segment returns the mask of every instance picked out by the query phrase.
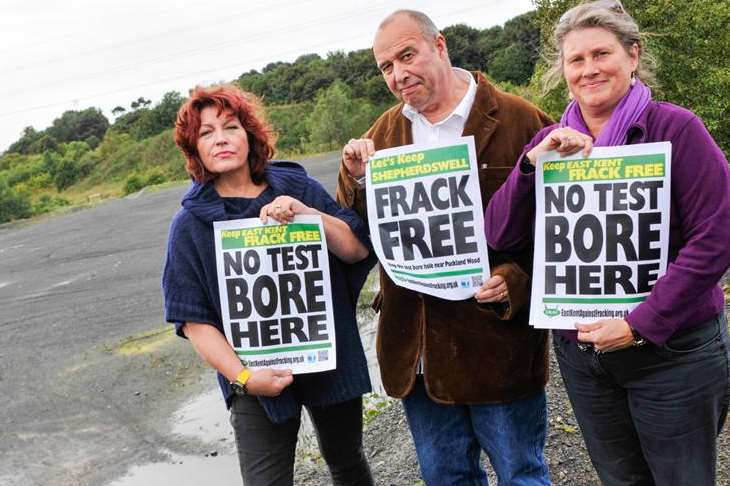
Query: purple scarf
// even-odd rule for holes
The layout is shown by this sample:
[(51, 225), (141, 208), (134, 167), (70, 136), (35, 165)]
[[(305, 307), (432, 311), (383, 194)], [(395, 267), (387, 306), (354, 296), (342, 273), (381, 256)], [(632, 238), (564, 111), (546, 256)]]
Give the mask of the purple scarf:
[[(631, 87), (612, 112), (610, 119), (594, 142), (594, 146), (613, 146), (626, 144), (629, 129), (639, 118), (651, 100), (651, 89), (637, 79), (635, 84)], [(560, 120), (560, 127), (568, 126), (588, 135), (591, 134), (584, 120), (578, 104), (576, 100), (572, 100), (568, 105)]]

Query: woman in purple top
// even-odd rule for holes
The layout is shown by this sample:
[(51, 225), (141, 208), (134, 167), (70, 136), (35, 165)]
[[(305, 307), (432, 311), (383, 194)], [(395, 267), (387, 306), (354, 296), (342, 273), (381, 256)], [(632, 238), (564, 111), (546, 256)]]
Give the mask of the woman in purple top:
[(532, 244), (535, 209), (534, 166), (539, 155), (554, 149), (564, 156), (582, 151), (587, 156), (593, 147), (668, 141), (672, 144), (670, 232), (667, 273), (657, 280), (649, 297), (623, 319), (611, 319), (576, 325), (577, 331), (561, 331), (554, 333), (554, 347), (565, 385), (594, 466), (604, 484), (712, 485), (715, 479), (716, 439), (726, 417), (730, 395), (730, 343), (719, 280), (730, 265), (730, 179), (727, 160), (696, 115), (681, 107), (652, 100), (651, 90), (642, 81), (652, 81), (637, 24), (617, 1), (597, 1), (576, 6), (563, 15), (553, 31), (557, 54), (551, 77), (555, 85), (562, 75), (572, 96), (559, 124), (541, 130), (527, 147), (503, 187), (492, 197), (485, 215), (487, 241), (497, 251), (513, 250)]

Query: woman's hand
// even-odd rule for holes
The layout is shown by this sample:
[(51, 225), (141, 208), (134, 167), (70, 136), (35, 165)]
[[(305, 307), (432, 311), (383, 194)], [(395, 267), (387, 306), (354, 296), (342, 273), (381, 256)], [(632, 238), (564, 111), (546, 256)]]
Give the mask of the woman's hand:
[(252, 373), (246, 384), (249, 395), (273, 397), (280, 395), (283, 390), (293, 382), (292, 370), (280, 370), (267, 368), (252, 370)]
[(477, 301), (481, 304), (486, 303), (495, 303), (506, 302), (508, 299), (508, 291), (506, 283), (504, 279), (501, 275), (495, 275), (488, 279), (477, 292), (474, 296)]
[(270, 203), (262, 207), (259, 216), (262, 223), (266, 223), (269, 216), (280, 223), (287, 224), (291, 222), (296, 214), (319, 214), (319, 212), (305, 205), (296, 199), (289, 196), (278, 196)]
[(526, 155), (532, 165), (534, 166), (539, 156), (551, 150), (555, 150), (562, 156), (568, 156), (582, 150), (583, 156), (587, 157), (590, 153), (593, 147), (593, 140), (590, 136), (568, 127), (553, 129), (539, 144), (531, 149)]
[(634, 336), (628, 323), (623, 319), (608, 319), (589, 324), (575, 324), (578, 331), (578, 341), (593, 344), (596, 351), (605, 352), (615, 351), (629, 347), (634, 343)]

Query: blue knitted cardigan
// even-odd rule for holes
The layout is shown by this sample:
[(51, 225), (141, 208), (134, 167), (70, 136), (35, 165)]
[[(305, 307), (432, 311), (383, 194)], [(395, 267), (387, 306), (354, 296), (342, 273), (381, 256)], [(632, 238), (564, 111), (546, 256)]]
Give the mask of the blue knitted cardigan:
[[(292, 162), (271, 162), (266, 171), (267, 189), (241, 209), (220, 197), (211, 184), (194, 183), (182, 200), (182, 209), (175, 215), (170, 228), (165, 265), (162, 280), (166, 320), (175, 324), (177, 334), (183, 338), (182, 328), (185, 321), (210, 324), (223, 333), (215, 259), (213, 222), (258, 216), (261, 208), (280, 195), (288, 195), (311, 207), (345, 221), (360, 240), (370, 248), (366, 227), (354, 211), (341, 208), (317, 181), (309, 177), (301, 166)], [(360, 263), (347, 265), (330, 252), (329, 260), (337, 352), (337, 370), (295, 376), (293, 383), (277, 398), (258, 397), (269, 418), (277, 424), (299, 415), (302, 405), (325, 406), (353, 399), (371, 390), (366, 360), (357, 327), (355, 309), (359, 292), (374, 261), (373, 255)], [(226, 404), (230, 408), (232, 395), (228, 380), (219, 373), (218, 379)]]

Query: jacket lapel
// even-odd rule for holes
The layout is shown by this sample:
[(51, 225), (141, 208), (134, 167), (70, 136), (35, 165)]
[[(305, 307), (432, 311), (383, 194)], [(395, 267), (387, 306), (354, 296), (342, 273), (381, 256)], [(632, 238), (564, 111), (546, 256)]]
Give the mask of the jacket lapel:
[(471, 72), (478, 84), (477, 90), (473, 105), (464, 127), (463, 136), (474, 135), (476, 155), (480, 165), (489, 162), (486, 158), (486, 149), (490, 141), (492, 136), (499, 125), (499, 121), (492, 116), (497, 110), (498, 106), (496, 102), (495, 89), (479, 72)]

